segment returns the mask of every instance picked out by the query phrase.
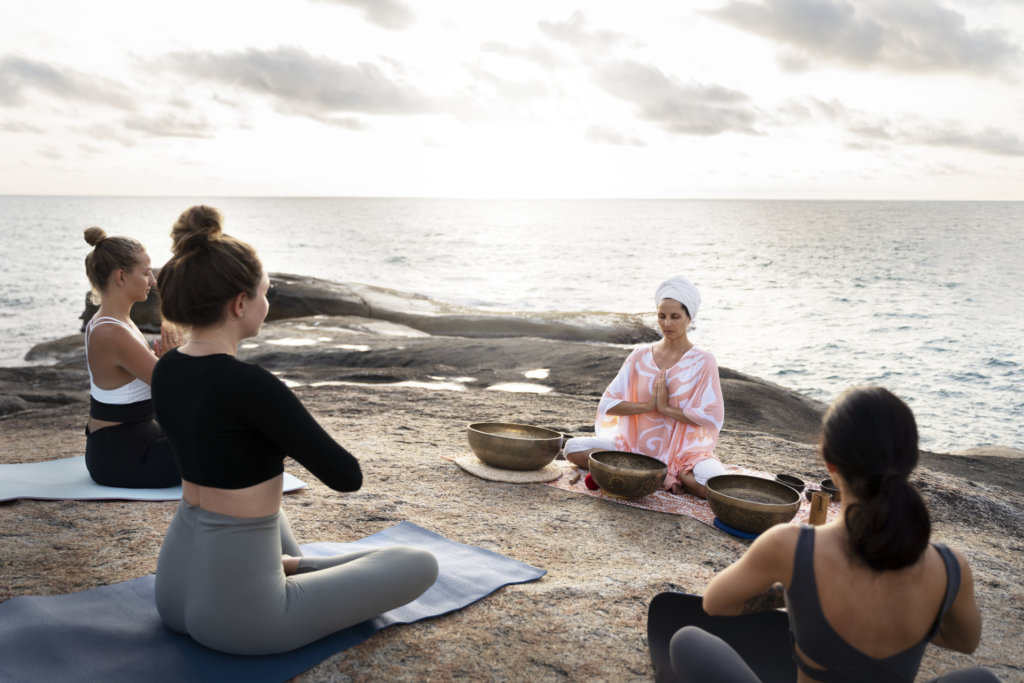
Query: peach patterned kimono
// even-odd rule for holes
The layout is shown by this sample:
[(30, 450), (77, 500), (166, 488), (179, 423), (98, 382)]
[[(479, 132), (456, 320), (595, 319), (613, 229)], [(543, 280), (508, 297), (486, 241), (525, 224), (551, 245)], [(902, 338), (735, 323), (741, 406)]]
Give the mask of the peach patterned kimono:
[(655, 457), (667, 465), (666, 487), (678, 482), (678, 475), (691, 470), (700, 461), (712, 457), (724, 419), (724, 406), (716, 358), (711, 353), (694, 347), (687, 351), (673, 367), (665, 372), (670, 405), (683, 411), (697, 426), (652, 413), (623, 416), (608, 415), (606, 411), (623, 401), (646, 403), (652, 397), (655, 379), (661, 371), (654, 362), (652, 344), (634, 350), (625, 361), (618, 374), (605, 391), (599, 404), (595, 427), (596, 435), (612, 440), (619, 450), (637, 452)]

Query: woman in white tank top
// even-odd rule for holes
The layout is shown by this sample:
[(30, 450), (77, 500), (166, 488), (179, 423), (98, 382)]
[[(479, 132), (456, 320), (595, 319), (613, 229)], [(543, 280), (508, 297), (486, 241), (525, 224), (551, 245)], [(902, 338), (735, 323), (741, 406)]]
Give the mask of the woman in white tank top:
[(90, 377), (90, 414), (87, 425), (86, 464), (93, 479), (101, 485), (136, 488), (159, 488), (178, 485), (180, 480), (167, 440), (153, 416), (149, 385), (153, 368), (163, 351), (181, 343), (181, 330), (171, 325), (163, 326), (161, 337), (151, 349), (130, 316), (133, 303), (144, 301), (155, 284), (150, 258), (139, 241), (124, 237), (108, 237), (102, 228), (92, 227), (85, 230), (85, 240), (94, 247), (85, 260), (87, 274), (93, 289), (92, 298), (99, 301), (99, 309), (86, 326), (85, 339), (87, 367)]

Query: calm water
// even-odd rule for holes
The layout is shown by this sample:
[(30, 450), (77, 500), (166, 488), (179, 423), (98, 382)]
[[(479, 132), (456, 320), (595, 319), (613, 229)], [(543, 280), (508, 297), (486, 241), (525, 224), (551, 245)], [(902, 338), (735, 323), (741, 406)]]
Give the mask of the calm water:
[[(913, 405), (925, 448), (950, 451), (978, 445), (1024, 446), (1024, 369), (1022, 295), (1024, 278), (1024, 203), (615, 200), (514, 201), (390, 199), (202, 199), (224, 210), (228, 232), (256, 244), (268, 269), (384, 286), (457, 303), (498, 310), (563, 311), (649, 312), (655, 285), (670, 274), (685, 274), (701, 288), (704, 301), (693, 331), (694, 341), (715, 353), (721, 365), (754, 374), (828, 402), (851, 384), (882, 383)], [(169, 258), (169, 227), (180, 211), (196, 201), (186, 198), (102, 198), (0, 197), (0, 365), (18, 365), (32, 344), (76, 332), (87, 286), (82, 259), (89, 250), (81, 231), (91, 223), (142, 240), (157, 265)]]

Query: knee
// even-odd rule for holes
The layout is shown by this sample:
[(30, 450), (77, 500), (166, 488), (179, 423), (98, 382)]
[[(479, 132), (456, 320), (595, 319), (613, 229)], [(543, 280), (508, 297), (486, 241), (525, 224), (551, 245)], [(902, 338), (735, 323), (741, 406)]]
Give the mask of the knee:
[(696, 626), (687, 626), (678, 630), (671, 639), (669, 649), (671, 667), (679, 680), (686, 680), (688, 674), (693, 672), (692, 664), (694, 660), (702, 656), (702, 651), (705, 645), (705, 632)]
[(408, 572), (409, 577), (416, 577), (423, 586), (424, 590), (436, 581), (439, 570), (436, 557), (428, 551), (409, 547), (397, 547), (392, 549), (395, 561)]

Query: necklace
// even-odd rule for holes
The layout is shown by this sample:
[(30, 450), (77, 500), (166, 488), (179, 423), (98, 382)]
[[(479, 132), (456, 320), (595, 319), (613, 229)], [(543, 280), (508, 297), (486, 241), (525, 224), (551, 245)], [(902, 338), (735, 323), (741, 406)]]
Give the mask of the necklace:
[(203, 340), (195, 339), (194, 338), (189, 341), (190, 344), (205, 344), (217, 348), (222, 349), (229, 355), (235, 355), (234, 351), (227, 345), (222, 343)]

